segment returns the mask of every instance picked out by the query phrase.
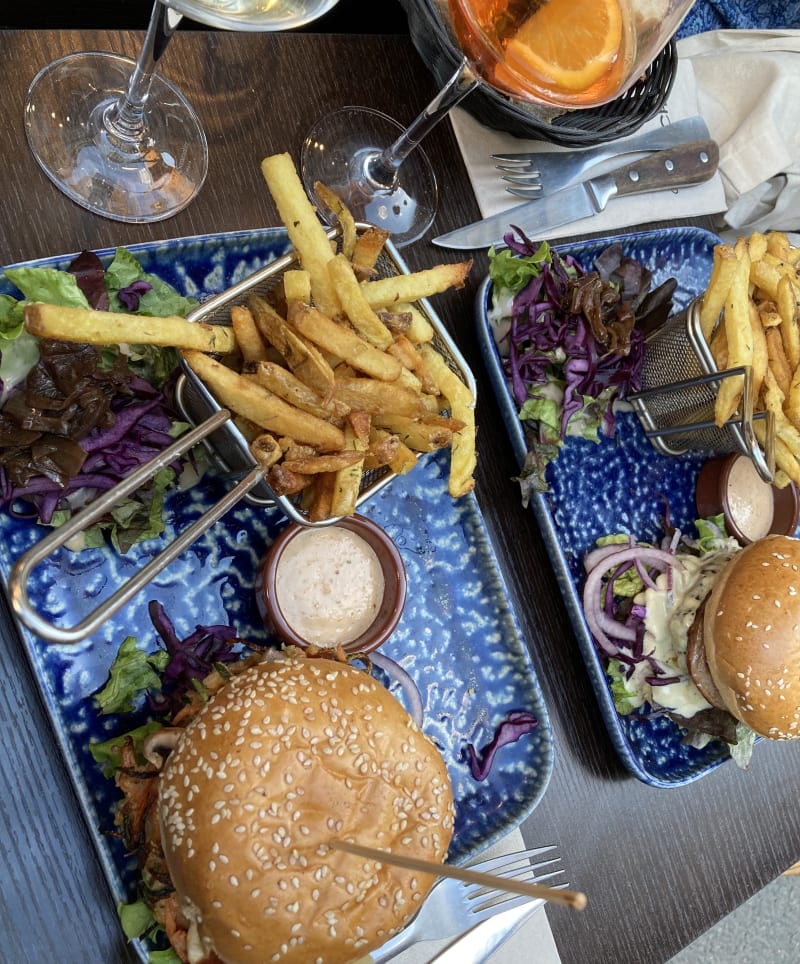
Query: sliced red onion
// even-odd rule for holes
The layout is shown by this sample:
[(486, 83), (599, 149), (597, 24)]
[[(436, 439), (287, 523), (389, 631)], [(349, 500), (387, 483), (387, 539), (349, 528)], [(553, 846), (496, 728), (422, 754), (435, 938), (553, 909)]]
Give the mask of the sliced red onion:
[(421, 694), (412, 677), (394, 660), (380, 653), (372, 652), (368, 658), (373, 664), (382, 670), (402, 687), (409, 703), (409, 714), (417, 725), (421, 727), (423, 722), (424, 708)]
[(676, 556), (666, 551), (646, 546), (618, 547), (616, 552), (604, 555), (596, 565), (588, 572), (583, 592), (583, 605), (588, 627), (598, 645), (610, 656), (617, 656), (620, 648), (612, 641), (611, 636), (627, 641), (635, 641), (635, 630), (610, 618), (600, 606), (602, 582), (606, 573), (624, 563), (637, 561), (644, 565), (652, 565), (667, 569), (677, 565), (682, 565)]

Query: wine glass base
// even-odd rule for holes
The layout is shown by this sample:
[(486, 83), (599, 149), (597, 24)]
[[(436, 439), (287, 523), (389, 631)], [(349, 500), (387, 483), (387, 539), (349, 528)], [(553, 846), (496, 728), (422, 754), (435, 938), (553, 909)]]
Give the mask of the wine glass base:
[(105, 126), (104, 118), (125, 94), (135, 61), (112, 53), (85, 52), (66, 56), (46, 66), (32, 81), (25, 104), (25, 130), (33, 155), (52, 182), (75, 202), (98, 215), (122, 222), (152, 222), (169, 218), (187, 206), (202, 187), (208, 168), (208, 153), (205, 135), (196, 115), (181, 93), (160, 75), (154, 74), (144, 115), (145, 133), (131, 141), (119, 137)]
[(317, 205), (322, 215), (331, 222), (335, 220), (332, 213), (318, 196), (314, 184), (321, 181), (344, 201), (354, 218), (388, 230), (395, 245), (402, 246), (418, 239), (428, 230), (436, 213), (437, 201), (437, 186), (432, 164), (419, 146), (409, 155), (398, 170), (394, 186), (390, 189), (381, 188), (369, 179), (365, 169), (368, 160), (392, 144), (405, 129), (389, 116), (368, 108), (346, 107), (321, 118), (306, 137), (301, 152), (301, 173), (308, 195)]

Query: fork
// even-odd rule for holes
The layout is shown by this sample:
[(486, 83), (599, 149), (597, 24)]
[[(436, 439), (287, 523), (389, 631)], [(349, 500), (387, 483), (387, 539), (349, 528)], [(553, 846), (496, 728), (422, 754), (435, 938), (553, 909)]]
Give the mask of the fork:
[(619, 160), (617, 166), (623, 164), (628, 154), (665, 149), (696, 140), (708, 138), (708, 129), (702, 117), (698, 116), (677, 121), (670, 125), (648, 132), (586, 150), (554, 152), (494, 154), (493, 158), (504, 163), (496, 165), (497, 170), (505, 173), (503, 180), (512, 184), (506, 190), (513, 195), (525, 198), (535, 198), (551, 194), (571, 184), (583, 180), (592, 168), (609, 159)]
[[(492, 916), (525, 903), (533, 907), (544, 902), (533, 898), (511, 894), (499, 888), (489, 888), (475, 884), (466, 884), (454, 878), (440, 878), (434, 886), (417, 914), (403, 930), (370, 954), (373, 964), (384, 964), (416, 942), (453, 938)], [(528, 882), (543, 882), (562, 874), (563, 870), (554, 866), (560, 862), (560, 857), (554, 854), (555, 845), (507, 854), (470, 865), (470, 869)], [(532, 858), (538, 858), (550, 854), (548, 859), (532, 862)], [(567, 883), (557, 883), (555, 887), (564, 888)]]

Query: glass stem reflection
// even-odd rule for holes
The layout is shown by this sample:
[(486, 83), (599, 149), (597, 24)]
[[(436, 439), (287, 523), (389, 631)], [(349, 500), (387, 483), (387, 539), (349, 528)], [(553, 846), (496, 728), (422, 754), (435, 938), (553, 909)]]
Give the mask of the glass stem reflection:
[(103, 121), (108, 134), (131, 146), (138, 152), (142, 151), (147, 132), (144, 117), (144, 111), (150, 91), (153, 76), (170, 40), (183, 16), (156, 0), (146, 35), (128, 85), (125, 97), (112, 105), (106, 110)]
[(368, 180), (375, 186), (388, 190), (394, 186), (398, 170), (403, 162), (437, 124), (480, 83), (465, 58), (446, 84), (428, 105), (406, 129), (397, 140), (380, 154), (371, 154), (367, 162), (366, 169)]

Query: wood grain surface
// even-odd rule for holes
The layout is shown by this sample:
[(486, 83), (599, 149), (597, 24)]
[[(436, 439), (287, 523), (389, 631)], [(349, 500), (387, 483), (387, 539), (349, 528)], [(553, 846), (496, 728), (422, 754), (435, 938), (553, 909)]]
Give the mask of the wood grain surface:
[[(522, 830), (529, 845), (558, 843), (572, 888), (587, 892), (590, 905), (580, 914), (554, 907), (548, 911), (563, 964), (660, 964), (800, 858), (800, 747), (786, 744), (759, 746), (747, 774), (728, 764), (685, 788), (655, 790), (630, 777), (619, 761), (604, 727), (534, 515), (522, 508), (513, 478), (517, 470), (473, 334), (473, 297), (487, 267), (484, 254), (477, 255), (467, 288), (437, 300), (437, 308), (477, 376), (480, 455), (477, 495), (543, 688), (554, 730), (556, 764), (550, 787)], [(320, 113), (347, 104), (368, 104), (408, 122), (434, 93), (433, 82), (407, 37), (240, 34), (191, 31), (177, 33), (163, 62), (163, 72), (181, 87), (206, 125), (211, 155), (210, 175), (199, 198), (175, 219), (152, 226), (116, 224), (86, 213), (55, 190), (28, 153), (22, 124), (24, 92), (36, 71), (57, 56), (79, 49), (108, 49), (135, 55), (140, 33), (63, 31), (5, 31), (0, 42), (0, 160), (0, 264), (118, 244), (278, 224), (258, 167), (263, 155), (287, 149), (296, 156), (305, 132)], [(1, 642), (3, 684), (0, 688), (0, 960), (11, 962), (123, 962), (129, 959), (102, 873), (19, 642), (6, 611)], [(431, 236), (476, 219), (479, 215), (449, 124), (443, 123), (424, 144), (440, 178), (440, 210)], [(460, 256), (435, 249), (424, 239), (402, 253), (413, 268)]]

